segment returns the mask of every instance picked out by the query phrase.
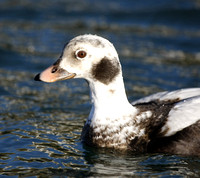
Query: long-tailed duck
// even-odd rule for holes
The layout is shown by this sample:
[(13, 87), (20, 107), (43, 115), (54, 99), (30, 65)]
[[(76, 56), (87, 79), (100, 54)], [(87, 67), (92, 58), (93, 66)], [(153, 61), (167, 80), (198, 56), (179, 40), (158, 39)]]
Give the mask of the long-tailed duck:
[(200, 155), (200, 88), (183, 89), (171, 92), (161, 92), (141, 99), (136, 101), (131, 104), (128, 100), (125, 91), (121, 67), (117, 52), (112, 44), (107, 40), (101, 37), (94, 35), (83, 35), (74, 38), (66, 45), (59, 59), (51, 66), (39, 74), (35, 76), (35, 80), (39, 81), (50, 82), (74, 78), (83, 78), (87, 80), (90, 88), (92, 107), (90, 114), (83, 128), (81, 138), (83, 142), (92, 146), (112, 148), (123, 150), (131, 150), (137, 152), (159, 152), (175, 154), (196, 155)]

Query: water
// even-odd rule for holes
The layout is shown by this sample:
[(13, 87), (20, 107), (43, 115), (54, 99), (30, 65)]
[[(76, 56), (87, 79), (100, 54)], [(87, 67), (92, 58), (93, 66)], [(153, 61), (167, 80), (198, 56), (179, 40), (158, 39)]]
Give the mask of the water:
[(112, 41), (118, 50), (123, 68), (126, 90), (131, 101), (146, 95), (159, 91), (200, 86), (200, 2), (196, 0), (156, 0), (148, 1), (126, 0), (121, 1), (117, 0), (104, 1), (59, 0), (55, 1), (35, 0), (22, 1), (8, 0), (0, 0), (0, 7), (0, 173), (1, 177), (11, 176), (16, 177), (39, 177), (110, 176), (147, 176), (160, 177), (171, 176), (182, 177), (187, 176), (200, 177), (200, 159), (195, 157), (186, 157), (178, 155), (120, 153), (113, 150), (96, 149), (84, 146), (80, 141), (81, 130), (90, 110), (90, 104), (87, 84), (82, 80), (72, 80), (48, 84), (32, 81), (35, 75), (54, 62), (59, 56), (64, 44), (73, 37), (82, 34), (89, 33), (101, 35)]

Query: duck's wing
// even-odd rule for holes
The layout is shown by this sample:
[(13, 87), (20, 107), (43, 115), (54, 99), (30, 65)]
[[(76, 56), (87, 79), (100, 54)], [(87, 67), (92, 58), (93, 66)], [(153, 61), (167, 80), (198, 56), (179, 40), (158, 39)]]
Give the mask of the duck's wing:
[(160, 102), (166, 104), (175, 102), (174, 103), (172, 107), (171, 107), (169, 112), (164, 122), (165, 122), (161, 129), (161, 134), (164, 136), (171, 136), (184, 129), (194, 124), (200, 120), (200, 88), (191, 88), (189, 89), (183, 89), (170, 92), (162, 92), (155, 94), (149, 96), (136, 101), (131, 104), (138, 106), (136, 105), (139, 105), (137, 104), (154, 102), (155, 101), (159, 103)]
[(197, 96), (200, 96), (200, 88), (190, 88), (186, 89), (182, 89), (169, 92), (167, 91), (161, 92), (154, 94), (148, 96), (132, 102), (131, 104), (133, 105), (142, 103), (146, 103), (151, 102), (156, 100), (163, 101), (172, 100), (170, 101), (175, 100), (181, 100), (179, 101), (186, 99)]
[(169, 136), (173, 135), (179, 131), (183, 130), (183, 129), (188, 127), (194, 124), (199, 121), (200, 121), (200, 95), (198, 96), (196, 96), (186, 99), (183, 100), (174, 105), (174, 106), (170, 111), (168, 115), (168, 117), (164, 126), (162, 127), (161, 132), (162, 133), (164, 133), (164, 136)]

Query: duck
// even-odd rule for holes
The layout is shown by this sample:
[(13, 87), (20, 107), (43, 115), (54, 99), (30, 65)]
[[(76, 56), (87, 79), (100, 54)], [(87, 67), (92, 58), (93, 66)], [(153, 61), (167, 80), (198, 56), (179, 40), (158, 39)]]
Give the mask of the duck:
[(200, 88), (192, 88), (180, 89), (173, 91), (165, 91), (153, 94), (132, 102), (128, 101), (123, 80), (122, 69), (118, 54), (112, 43), (106, 39), (97, 35), (85, 34), (76, 37), (71, 40), (65, 45), (61, 54), (57, 61), (52, 65), (40, 73), (35, 76), (34, 80), (51, 83), (56, 81), (80, 78), (85, 79), (89, 85), (91, 102), (92, 107), (89, 115), (82, 130), (81, 137), (82, 142), (87, 145), (98, 148), (108, 148), (121, 151), (130, 151), (136, 153), (159, 153), (189, 155), (196, 155), (200, 156)]

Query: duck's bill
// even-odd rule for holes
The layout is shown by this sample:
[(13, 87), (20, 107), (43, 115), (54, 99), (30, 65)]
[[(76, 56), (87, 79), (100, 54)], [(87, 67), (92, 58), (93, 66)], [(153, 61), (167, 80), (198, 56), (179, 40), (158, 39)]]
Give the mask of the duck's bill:
[(49, 67), (42, 72), (40, 73), (35, 76), (34, 80), (38, 81), (49, 82), (53, 82), (63, 80), (74, 78), (77, 75), (74, 73), (70, 73), (67, 71), (61, 68), (57, 68), (57, 66), (53, 65)]

